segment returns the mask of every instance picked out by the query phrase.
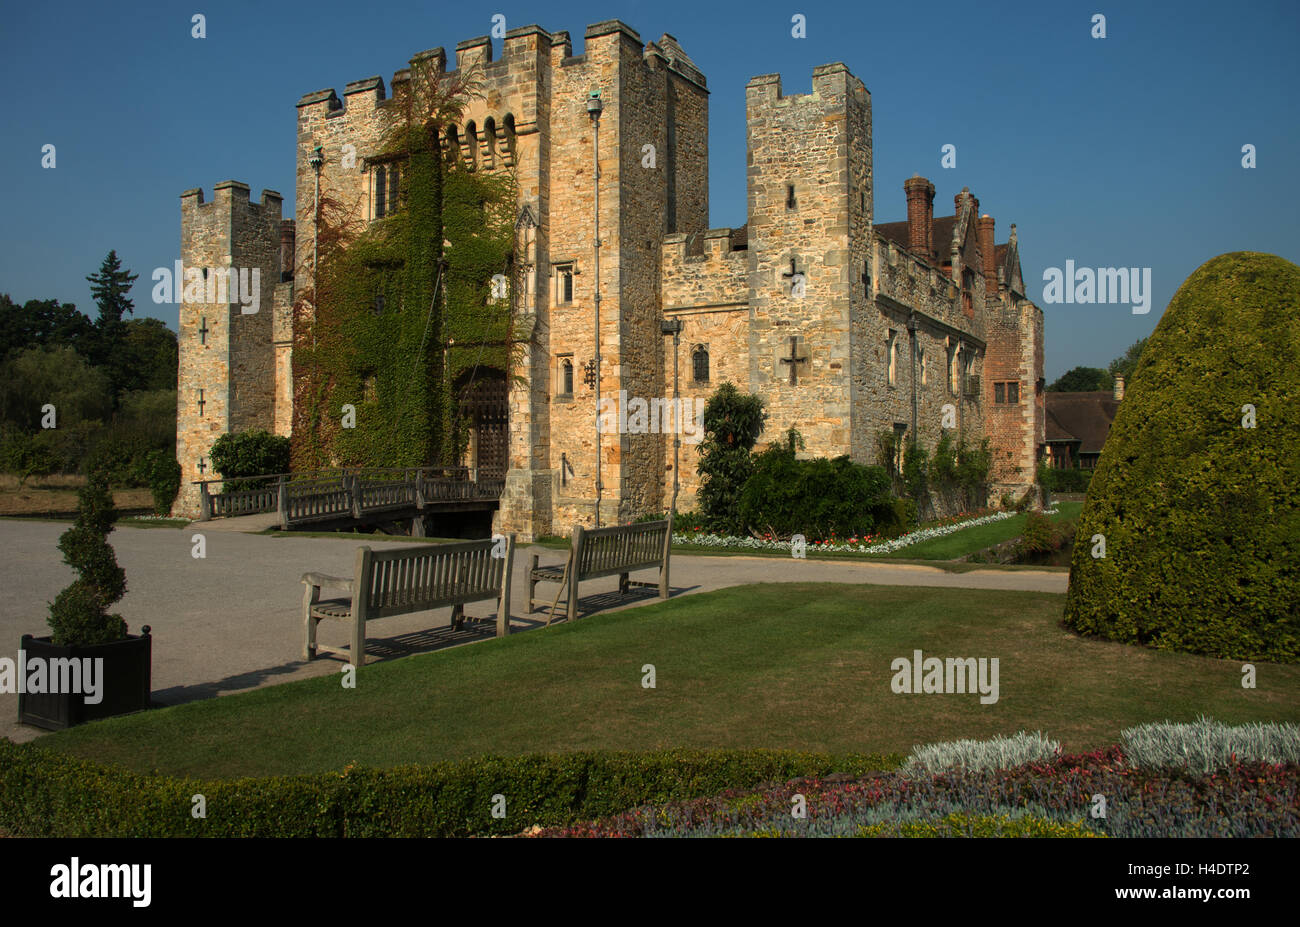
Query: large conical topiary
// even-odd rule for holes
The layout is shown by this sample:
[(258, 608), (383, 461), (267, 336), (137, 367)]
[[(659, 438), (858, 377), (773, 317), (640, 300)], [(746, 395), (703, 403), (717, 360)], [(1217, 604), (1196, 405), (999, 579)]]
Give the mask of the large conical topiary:
[(107, 643), (127, 637), (127, 626), (121, 616), (109, 613), (108, 609), (122, 597), (126, 590), (125, 575), (107, 538), (117, 517), (106, 474), (97, 470), (91, 474), (86, 485), (79, 491), (79, 502), (75, 524), (60, 537), (58, 544), (66, 563), (78, 572), (79, 577), (59, 594), (51, 605), (48, 623), (52, 631), (52, 643), (61, 646), (75, 646)]
[[(1240, 251), (1214, 258), (1195, 271), (1178, 291), (1144, 349), (1106, 443), (1079, 522), (1066, 608), (1068, 627), (1120, 641), (1232, 659), (1300, 662), (1300, 267), (1274, 255)], [(1104, 536), (1104, 557), (1093, 556), (1102, 550), (1094, 536)]]

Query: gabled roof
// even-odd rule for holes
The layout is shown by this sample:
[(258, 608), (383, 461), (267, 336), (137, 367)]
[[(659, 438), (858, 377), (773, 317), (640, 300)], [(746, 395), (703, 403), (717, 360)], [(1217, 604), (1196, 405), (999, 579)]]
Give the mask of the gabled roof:
[(1049, 443), (1076, 441), (1080, 443), (1079, 452), (1085, 454), (1100, 453), (1121, 402), (1114, 399), (1111, 391), (1070, 392), (1047, 392), (1045, 394), (1046, 430), (1046, 439)]

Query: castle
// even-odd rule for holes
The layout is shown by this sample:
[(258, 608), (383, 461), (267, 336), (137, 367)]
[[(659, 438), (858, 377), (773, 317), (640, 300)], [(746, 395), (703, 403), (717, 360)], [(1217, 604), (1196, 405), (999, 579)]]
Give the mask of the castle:
[[(481, 393), (467, 464), (506, 478), (495, 526), (531, 538), (595, 522), (600, 458), (599, 521), (605, 525), (668, 509), (673, 489), (674, 436), (640, 429), (597, 434), (596, 396), (673, 398), (675, 381), (683, 401), (708, 397), (724, 380), (763, 397), (770, 413), (763, 443), (797, 427), (811, 456), (849, 456), (876, 464), (881, 431), (932, 448), (946, 427), (970, 441), (991, 438), (993, 497), (1030, 488), (1044, 444), (1043, 312), (1026, 297), (1014, 224), (1006, 243), (995, 244), (995, 223), (967, 188), (955, 196), (953, 216), (934, 216), (934, 185), (920, 176), (904, 181), (907, 220), (875, 225), (871, 98), (863, 83), (839, 62), (815, 68), (810, 95), (783, 95), (779, 74), (754, 77), (746, 88), (748, 204), (745, 226), (709, 230), (707, 80), (671, 35), (644, 44), (637, 32), (616, 19), (587, 27), (584, 54), (573, 56), (569, 34), (532, 25), (507, 32), (498, 61), (486, 35), (457, 45), (455, 69), (475, 69), (483, 89), (440, 141), (453, 169), (516, 172), (523, 287), (512, 297), (523, 353), (512, 371), (495, 371), (497, 389)], [(219, 434), (259, 428), (289, 435), (293, 422), (294, 293), (312, 281), (314, 198), (320, 193), (360, 203), (371, 220), (392, 209), (402, 166), (377, 148), (411, 82), (410, 68), (394, 73), (389, 97), (379, 76), (306, 95), (297, 103), (297, 221), (282, 218), (280, 194), (265, 190), (259, 204), (241, 182), (217, 183), (210, 203), (199, 189), (182, 193), (182, 262), (188, 267), (258, 268), (273, 291), (257, 313), (238, 303), (185, 302), (180, 311), (177, 455), (184, 473), (177, 513), (196, 515), (199, 495), (190, 481), (213, 477), (206, 457)], [(694, 447), (681, 446), (679, 511), (692, 509), (697, 485)], [(592, 93), (599, 92), (599, 248), (596, 244)], [(447, 55), (437, 48), (411, 60), (447, 72)]]

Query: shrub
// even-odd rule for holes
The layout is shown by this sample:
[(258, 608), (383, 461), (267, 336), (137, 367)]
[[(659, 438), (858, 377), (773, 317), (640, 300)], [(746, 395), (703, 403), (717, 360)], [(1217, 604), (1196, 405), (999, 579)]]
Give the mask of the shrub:
[[(1300, 662), (1300, 463), (1300, 407), (1293, 384), (1300, 365), (1300, 267), (1273, 255), (1239, 252), (1214, 258), (1195, 271), (1177, 292), (1146, 345), (1106, 442), (1078, 525), (1081, 537), (1105, 536), (1106, 557), (1094, 559), (1087, 544), (1075, 547), (1064, 622), (1076, 631), (1130, 643), (1241, 660)], [(1251, 427), (1246, 406), (1254, 407), (1257, 422)]]
[(110, 430), (103, 434), (85, 457), (82, 464), (85, 474), (100, 473), (106, 477), (110, 484), (118, 486), (136, 486), (145, 482), (140, 465), (149, 449), (143, 442)]
[[(762, 783), (838, 772), (858, 775), (891, 763), (890, 757), (869, 756), (834, 758), (828, 755), (766, 750), (606, 752), (478, 758), (430, 765), (378, 769), (350, 766), (340, 772), (298, 776), (205, 781), (135, 773), (65, 755), (43, 747), (0, 740), (0, 828), (17, 835), (68, 836), (371, 836), (414, 837), (517, 834), (532, 825), (555, 826), (614, 815), (639, 806), (715, 794), (733, 786), (754, 787)], [(191, 817), (191, 796), (200, 793), (223, 812), (201, 820)], [(508, 818), (491, 817), (493, 794), (508, 796)]]
[(83, 645), (112, 642), (126, 637), (126, 625), (121, 616), (107, 613), (108, 608), (120, 599), (126, 591), (125, 576), (107, 539), (117, 515), (105, 475), (96, 471), (80, 491), (76, 522), (60, 538), (58, 545), (64, 556), (64, 561), (80, 575), (58, 595), (50, 608), (48, 623), (52, 630), (52, 642), (57, 645)]
[(759, 396), (742, 394), (731, 382), (724, 382), (707, 402), (703, 414), (704, 440), (698, 445), (700, 485), (698, 496), (701, 513), (708, 519), (710, 529), (730, 534), (740, 534), (743, 528), (739, 512), (740, 492), (753, 470), (752, 450), (762, 432), (767, 416), (763, 401)]
[(1039, 483), (1049, 492), (1070, 493), (1087, 493), (1094, 471), (1077, 468), (1053, 468), (1040, 461), (1038, 476)]
[(1026, 516), (1026, 522), (1019, 541), (1016, 547), (1016, 555), (1020, 557), (1051, 552), (1056, 549), (1056, 536), (1051, 521), (1039, 511), (1029, 511)]
[(221, 435), (213, 444), (210, 454), (212, 468), (228, 481), (226, 490), (235, 490), (241, 485), (239, 478), (254, 477), (288, 472), (290, 460), (290, 439), (261, 430), (255, 430), (233, 434), (229, 433)]
[(891, 479), (883, 468), (855, 465), (847, 455), (832, 459), (821, 458), (801, 460), (796, 457), (796, 450), (802, 443), (799, 433), (791, 428), (785, 444), (772, 446), (754, 458), (753, 472), (744, 485), (739, 502), (739, 516), (744, 527), (752, 531), (770, 529), (780, 535), (804, 534), (811, 537), (847, 536), (873, 533), (880, 524), (892, 522), (894, 515), (889, 492)]
[(906, 533), (916, 527), (918, 520), (917, 506), (914, 500), (904, 497), (891, 499), (888, 516), (880, 525), (877, 533), (886, 538), (896, 538)]
[(1011, 737), (996, 737), (985, 741), (965, 740), (915, 746), (912, 754), (904, 763), (902, 770), (908, 776), (926, 776), (953, 769), (981, 770), (986, 771), (1006, 769), (1033, 762), (1049, 762), (1058, 759), (1061, 754), (1060, 744), (1038, 731), (1031, 734), (1022, 731)]
[(1155, 769), (1175, 767), (1208, 774), (1241, 763), (1300, 764), (1300, 726), (1293, 723), (1253, 723), (1231, 726), (1201, 716), (1193, 723), (1181, 724), (1168, 722), (1145, 724), (1121, 731), (1123, 755), (1133, 767)]
[(928, 452), (918, 444), (911, 444), (906, 448), (904, 455), (902, 479), (908, 497), (918, 504), (925, 499), (928, 493)]
[(147, 456), (147, 463), (150, 489), (152, 493), (155, 513), (161, 515), (169, 513), (180, 488), (182, 471), (174, 453), (154, 450)]

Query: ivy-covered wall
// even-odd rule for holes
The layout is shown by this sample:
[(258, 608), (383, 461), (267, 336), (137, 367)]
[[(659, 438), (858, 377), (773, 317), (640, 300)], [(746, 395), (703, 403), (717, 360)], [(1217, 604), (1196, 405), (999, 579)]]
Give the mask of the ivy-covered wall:
[(458, 102), (447, 97), (432, 100), (409, 94), (404, 118), (396, 120), (375, 160), (400, 165), (400, 190), (388, 216), (369, 222), (335, 198), (321, 197), (316, 284), (301, 295), (311, 313), (303, 313), (294, 358), (296, 385), (293, 468), (448, 465), (459, 463), (468, 439), (466, 422), (457, 419), (456, 389), (477, 379), (504, 376), (509, 368), (511, 282), (514, 242), (515, 181), (511, 171), (471, 172), (452, 166), (441, 150), (435, 120)]

